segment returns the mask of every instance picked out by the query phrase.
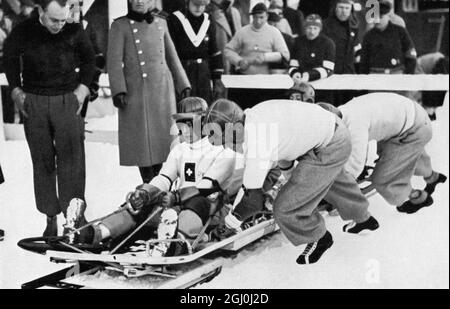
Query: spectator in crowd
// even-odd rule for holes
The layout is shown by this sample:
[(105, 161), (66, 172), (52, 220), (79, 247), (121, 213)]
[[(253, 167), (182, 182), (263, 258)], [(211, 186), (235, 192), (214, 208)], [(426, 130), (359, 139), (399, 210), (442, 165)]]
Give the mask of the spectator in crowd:
[[(9, 35), (12, 30), (12, 20), (7, 16), (6, 16), (2, 7), (0, 7), (0, 41), (1, 47), (3, 45), (4, 41), (8, 35)], [(0, 51), (1, 53), (1, 49)]]
[(80, 114), (82, 105), (89, 95), (89, 89), (94, 73), (94, 53), (91, 43), (79, 24), (67, 23), (70, 8), (67, 0), (42, 0), (38, 9), (39, 17), (29, 19), (16, 27), (6, 41), (4, 48), (5, 66), (7, 78), (12, 91), (13, 100), (24, 116), (24, 128), (33, 163), (35, 200), (38, 210), (47, 216), (47, 225), (43, 236), (57, 236), (56, 216), (63, 211), (65, 216), (70, 201), (74, 198), (85, 200), (85, 164), (84, 141), (84, 121)]
[(252, 22), (252, 18), (251, 14), (250, 14), (255, 5), (262, 3), (266, 5), (268, 7), (270, 4), (271, 0), (235, 0), (233, 5), (237, 8), (241, 15), (242, 25), (244, 26), (249, 24)]
[[(298, 9), (300, 0), (291, 1), (287, 0), (283, 0), (283, 15), (286, 19), (288, 22), (292, 30), (293, 36), (298, 37), (298, 36), (302, 36), (304, 33), (304, 15), (302, 11)], [(292, 4), (288, 2), (293, 2)], [(293, 7), (289, 6), (292, 5)]]
[(0, 0), (0, 3), (5, 13), (5, 15), (9, 16), (18, 15), (20, 14), (20, 10), (21, 2), (20, 0)]
[(306, 18), (305, 27), (305, 35), (297, 39), (293, 56), (290, 62), (290, 68), (289, 73), (296, 84), (313, 81), (326, 78), (333, 74), (335, 67), (335, 44), (331, 39), (322, 33), (323, 22), (319, 15), (313, 14)]
[[(247, 75), (260, 74), (270, 74), (271, 65), (289, 61), (290, 57), (289, 50), (280, 31), (274, 27), (268, 24), (268, 8), (262, 3), (258, 3), (252, 10), (253, 19), (252, 24), (245, 26), (237, 32), (231, 41), (227, 44), (224, 52), (227, 59), (234, 66), (239, 73)], [(233, 90), (234, 96), (232, 99), (237, 101), (243, 108), (252, 106), (264, 100), (260, 95), (264, 92), (257, 91), (253, 91), (245, 89), (244, 91)]]
[[(421, 56), (418, 60), (418, 64), (416, 70), (416, 74), (449, 74), (449, 59), (440, 52), (435, 52), (437, 53), (432, 53)], [(444, 100), (446, 95), (446, 91), (422, 91), (419, 95), (418, 101), (420, 101), (427, 112), (431, 120), (434, 121), (436, 120), (436, 108), (443, 106)]]
[(20, 14), (16, 15), (14, 21), (14, 26), (18, 25), (19, 24), (32, 16), (32, 14), (35, 9), (35, 2), (32, 0), (21, 0), (20, 10)]
[[(333, 74), (335, 67), (335, 55), (336, 51), (334, 42), (328, 37), (322, 33), (323, 22), (320, 16), (316, 14), (312, 14), (307, 17), (305, 23), (305, 35), (296, 39), (294, 50), (290, 63), (289, 74), (296, 85), (305, 82), (309, 82), (329, 77)], [(317, 92), (318, 101), (332, 102), (332, 100), (330, 92)]]
[(291, 27), (288, 21), (284, 18), (283, 11), (283, 4), (282, 0), (272, 0), (270, 5), (269, 8), (269, 13), (273, 13), (277, 14), (280, 18), (277, 24), (276, 28), (277, 28), (283, 33), (284, 33), (288, 34), (292, 36), (293, 32)]
[[(0, 74), (4, 73), (3, 58), (3, 47), (7, 37), (8, 37), (12, 30), (12, 20), (7, 16), (6, 16), (4, 11), (2, 7), (0, 7)], [(1, 85), (1, 90), (3, 114), (3, 119), (4, 123), (14, 123), (15, 117), (15, 112), (14, 103), (11, 98), (11, 92), (9, 87)]]
[(252, 24), (246, 26), (239, 30), (233, 38), (227, 45), (225, 49), (225, 55), (230, 62), (237, 67), (242, 74), (250, 75), (255, 74), (269, 74), (269, 63), (281, 63), (283, 60), (288, 61), (290, 57), (289, 51), (285, 42), (279, 30), (268, 24), (268, 9), (263, 3), (259, 3), (252, 9), (253, 20)]
[[(334, 14), (329, 16), (324, 22), (324, 26), (323, 33), (333, 40), (336, 46), (335, 73), (338, 74), (356, 74), (356, 70), (355, 67), (360, 61), (361, 46), (359, 33), (359, 26), (356, 18), (352, 18), (353, 10), (353, 0), (338, 0), (334, 10)], [(354, 91), (343, 91), (339, 90), (334, 92), (334, 105), (339, 106), (353, 99)]]
[[(394, 0), (385, 0), (391, 5), (391, 9), (389, 13), (389, 18), (392, 23), (401, 27), (406, 28), (406, 24), (403, 18), (395, 13)], [(375, 25), (375, 23), (373, 22), (367, 24), (367, 31), (373, 29)]]
[(376, 74), (414, 74), (417, 60), (417, 53), (408, 31), (404, 28), (394, 24), (390, 20), (390, 14), (392, 7), (389, 1), (380, 1), (380, 18), (373, 29), (367, 32), (364, 38), (362, 47), (360, 73), (365, 74), (375, 73)]
[(150, 12), (155, 6), (155, 0), (129, 0), (129, 11), (127, 15), (115, 20), (111, 27), (107, 58), (107, 66), (114, 104), (119, 110), (119, 142), (120, 164), (126, 166), (138, 166), (143, 182), (148, 183), (159, 171), (169, 152), (172, 139), (170, 134), (171, 122), (171, 115), (176, 112), (176, 96), (174, 85), (175, 80), (177, 92), (183, 97), (188, 95), (190, 84), (176, 51), (168, 29), (166, 20), (154, 15)]
[[(216, 35), (215, 24), (212, 22), (209, 14), (205, 13), (205, 9), (211, 0), (188, 0), (188, 6), (185, 10), (173, 12), (168, 19), (168, 27), (180, 60), (191, 84), (191, 95), (202, 98), (211, 105), (213, 99), (221, 98), (224, 93), (224, 87), (221, 78), (224, 71), (223, 58), (222, 52), (218, 47), (216, 40)], [(213, 86), (211, 89), (211, 82), (213, 82)]]
[[(292, 55), (294, 54), (295, 40), (295, 38), (291, 35), (287, 33), (285, 33), (279, 28), (278, 28), (279, 22), (281, 19), (280, 15), (274, 12), (269, 12), (268, 17), (268, 24), (275, 27), (280, 30), (287, 45), (290, 53)], [(281, 62), (278, 67), (285, 68), (285, 65)]]
[(224, 74), (231, 74), (231, 67), (230, 63), (226, 59), (224, 55), (224, 51), (226, 44), (230, 41), (237, 31), (242, 28), (241, 17), (239, 12), (233, 5), (234, 0), (212, 0), (210, 8), (211, 12), (211, 17), (215, 25), (215, 37), (218, 48), (222, 53), (224, 65)]
[(251, 0), (235, 0), (234, 3), (234, 7), (239, 11), (241, 18), (242, 26), (248, 25), (250, 22), (250, 10)]

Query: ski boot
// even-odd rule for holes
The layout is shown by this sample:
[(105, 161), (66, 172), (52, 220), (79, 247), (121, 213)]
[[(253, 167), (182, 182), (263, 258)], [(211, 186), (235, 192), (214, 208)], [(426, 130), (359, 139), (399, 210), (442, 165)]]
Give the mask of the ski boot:
[(66, 222), (63, 227), (64, 227), (64, 235), (69, 234), (69, 243), (73, 244), (75, 240), (76, 235), (69, 233), (76, 230), (87, 223), (84, 214), (86, 209), (86, 205), (84, 201), (76, 198), (71, 200), (66, 212)]

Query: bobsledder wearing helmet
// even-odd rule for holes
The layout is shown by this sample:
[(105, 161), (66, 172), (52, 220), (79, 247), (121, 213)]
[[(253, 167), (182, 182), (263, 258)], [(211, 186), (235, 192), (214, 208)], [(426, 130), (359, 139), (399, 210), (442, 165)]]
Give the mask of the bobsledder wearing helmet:
[(225, 146), (223, 147), (236, 150), (236, 146), (242, 144), (244, 140), (244, 129), (245, 115), (243, 111), (235, 102), (225, 99), (219, 99), (209, 107), (205, 120), (205, 130), (207, 130), (207, 134), (211, 143), (216, 146)]
[(315, 101), (315, 89), (310, 84), (306, 83), (301, 83), (297, 85), (295, 85), (287, 91), (287, 96), (289, 100), (295, 100), (310, 103), (314, 103)]
[(180, 111), (172, 116), (175, 121), (187, 119), (193, 119), (198, 116), (205, 116), (208, 108), (208, 104), (204, 99), (197, 97), (188, 97), (178, 102), (178, 110)]

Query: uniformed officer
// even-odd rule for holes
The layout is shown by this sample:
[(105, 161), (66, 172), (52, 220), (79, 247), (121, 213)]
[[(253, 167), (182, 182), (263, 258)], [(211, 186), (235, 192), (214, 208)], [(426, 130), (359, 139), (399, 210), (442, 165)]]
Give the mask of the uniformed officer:
[(129, 10), (128, 14), (114, 21), (111, 27), (108, 51), (108, 71), (114, 105), (119, 109), (119, 141), (120, 163), (125, 166), (138, 166), (144, 183), (149, 182), (158, 172), (169, 153), (172, 140), (170, 133), (171, 123), (171, 116), (176, 110), (175, 89), (180, 96), (186, 96), (190, 87), (190, 83), (177, 55), (173, 42), (170, 36), (166, 20), (153, 14), (152, 10), (155, 6), (155, 0), (129, 0)]
[(417, 53), (413, 43), (409, 34), (405, 28), (393, 24), (390, 20), (390, 13), (392, 6), (389, 1), (380, 1), (380, 17), (379, 22), (375, 24), (375, 28), (367, 32), (363, 42), (361, 60), (361, 74), (414, 74), (417, 61)]
[[(184, 10), (179, 10), (170, 15), (168, 19), (168, 26), (178, 54), (192, 86), (192, 90), (191, 95), (203, 98), (209, 103), (215, 98), (221, 97), (224, 91), (224, 87), (221, 81), (221, 76), (224, 71), (223, 58), (222, 53), (216, 42), (215, 29), (215, 25), (210, 18), (209, 14), (205, 12), (206, 7), (210, 2), (210, 0), (188, 0), (188, 7)], [(213, 92), (211, 88), (211, 81), (213, 81)]]

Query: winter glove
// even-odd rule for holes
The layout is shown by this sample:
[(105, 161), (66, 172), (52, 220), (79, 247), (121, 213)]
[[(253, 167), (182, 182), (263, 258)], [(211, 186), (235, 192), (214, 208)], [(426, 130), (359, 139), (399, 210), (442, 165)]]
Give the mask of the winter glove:
[(158, 188), (152, 185), (148, 184), (144, 184), (137, 187), (135, 191), (129, 196), (128, 200), (131, 206), (136, 213), (139, 213), (142, 209), (142, 208), (151, 206), (160, 203), (165, 193)]
[(226, 96), (226, 88), (221, 79), (215, 79), (213, 83), (213, 96), (214, 100), (227, 97)]
[(264, 211), (264, 205), (265, 201), (263, 189), (244, 189), (244, 194), (242, 198), (239, 202), (234, 209), (233, 213), (227, 216), (226, 221), (227, 223), (227, 217), (234, 225), (228, 225), (233, 228), (236, 228), (237, 222), (243, 222), (255, 215)]
[(161, 202), (161, 206), (165, 208), (171, 208), (179, 203), (179, 194), (176, 192), (168, 192), (162, 197)]
[(127, 100), (126, 99), (126, 93), (120, 93), (113, 97), (113, 105), (117, 108), (121, 109), (125, 108), (128, 104)]
[(129, 202), (131, 206), (135, 212), (140, 212), (143, 207), (149, 203), (150, 198), (148, 192), (144, 190), (140, 189), (136, 189), (129, 197)]
[(310, 80), (310, 74), (307, 72), (306, 72), (302, 74), (301, 82), (309, 82)]

